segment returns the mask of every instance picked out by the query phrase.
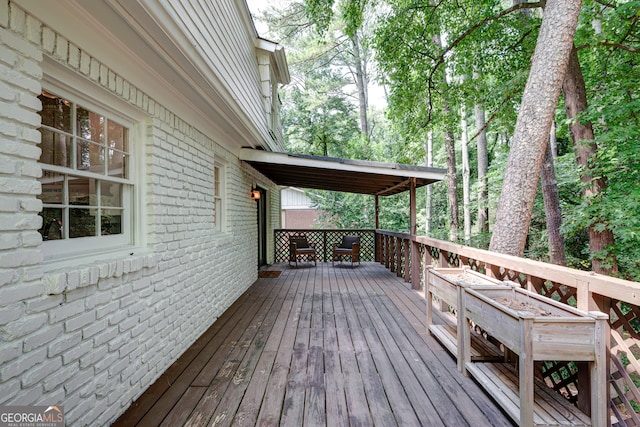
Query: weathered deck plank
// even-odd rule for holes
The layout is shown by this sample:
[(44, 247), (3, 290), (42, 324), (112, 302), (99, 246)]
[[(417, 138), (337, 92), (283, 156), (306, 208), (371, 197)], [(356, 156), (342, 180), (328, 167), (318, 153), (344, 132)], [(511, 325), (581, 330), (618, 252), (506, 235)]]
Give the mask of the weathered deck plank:
[(116, 426), (151, 425), (239, 425), (291, 426), (312, 425), (343, 426), (351, 425), (511, 426), (511, 421), (474, 381), (458, 373), (455, 362), (439, 343), (426, 333), (424, 298), (379, 264), (365, 263), (356, 268), (320, 263), (316, 267), (292, 269), (282, 264), (271, 268), (284, 270), (279, 277), (260, 279), (116, 422)]

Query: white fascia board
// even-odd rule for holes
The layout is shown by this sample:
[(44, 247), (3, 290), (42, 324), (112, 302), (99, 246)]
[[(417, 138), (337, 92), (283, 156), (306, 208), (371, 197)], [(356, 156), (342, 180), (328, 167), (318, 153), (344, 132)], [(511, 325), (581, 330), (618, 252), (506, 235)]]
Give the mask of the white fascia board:
[(394, 164), (373, 162), (362, 162), (367, 164), (342, 163), (337, 161), (313, 159), (305, 157), (291, 156), (285, 153), (277, 153), (258, 150), (247, 148), (242, 148), (238, 155), (240, 160), (276, 164), (305, 167), (319, 169), (329, 169), (334, 170), (393, 176), (399, 176), (409, 178), (415, 177), (430, 180), (442, 180), (444, 177), (444, 172), (432, 171), (410, 170), (404, 169)]
[(269, 52), (269, 56), (273, 66), (276, 71), (279, 83), (283, 85), (289, 84), (291, 80), (284, 47), (277, 43), (261, 38), (257, 38), (255, 44), (256, 48)]

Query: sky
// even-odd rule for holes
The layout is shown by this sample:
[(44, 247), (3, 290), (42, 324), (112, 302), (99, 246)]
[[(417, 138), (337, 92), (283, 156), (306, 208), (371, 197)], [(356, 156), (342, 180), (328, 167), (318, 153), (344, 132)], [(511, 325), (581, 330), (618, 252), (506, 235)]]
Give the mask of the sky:
[[(267, 24), (258, 21), (254, 16), (270, 6), (287, 4), (288, 0), (245, 0), (254, 19), (254, 24), (259, 36), (265, 36), (268, 31)], [(383, 109), (387, 104), (384, 89), (376, 84), (373, 80), (369, 84), (369, 104)], [(272, 40), (277, 43), (277, 40)], [(286, 53), (286, 45), (285, 48)]]

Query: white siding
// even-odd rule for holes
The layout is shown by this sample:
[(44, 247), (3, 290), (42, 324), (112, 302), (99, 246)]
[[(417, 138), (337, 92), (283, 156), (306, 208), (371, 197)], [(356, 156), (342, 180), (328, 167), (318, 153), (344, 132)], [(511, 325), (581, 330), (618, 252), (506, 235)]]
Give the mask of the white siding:
[[(257, 182), (271, 193), (271, 229), (279, 225), (279, 197), (277, 187), (233, 155), (227, 148), (236, 142), (214, 139), (191, 124), (193, 118), (182, 116), (127, 80), (91, 55), (90, 51), (78, 47), (79, 41), (66, 39), (7, 0), (0, 0), (0, 405), (64, 405), (67, 426), (109, 425), (221, 315), (256, 279), (258, 270), (245, 267), (256, 264), (257, 244), (256, 204), (248, 198), (251, 187)], [(101, 90), (106, 99), (116, 99), (144, 116), (144, 160), (138, 163), (144, 170), (144, 199), (138, 201), (142, 219), (142, 247), (127, 256), (106, 256), (98, 262), (45, 265), (41, 253), (39, 183), (39, 96), (44, 68), (43, 57), (52, 58), (69, 72)], [(224, 234), (213, 232), (212, 213), (213, 161), (225, 163), (227, 224)], [(248, 67), (246, 57), (232, 67)], [(225, 7), (226, 19), (233, 20), (232, 11)], [(273, 259), (272, 242), (268, 256)]]
[(194, 46), (207, 61), (207, 65), (213, 70), (222, 83), (238, 102), (249, 117), (256, 124), (264, 138), (269, 138), (267, 118), (264, 113), (264, 103), (256, 59), (257, 54), (254, 45), (254, 38), (247, 34), (235, 2), (223, 1), (200, 2), (196, 1), (169, 1), (163, 4), (180, 25), (183, 32), (192, 38)]

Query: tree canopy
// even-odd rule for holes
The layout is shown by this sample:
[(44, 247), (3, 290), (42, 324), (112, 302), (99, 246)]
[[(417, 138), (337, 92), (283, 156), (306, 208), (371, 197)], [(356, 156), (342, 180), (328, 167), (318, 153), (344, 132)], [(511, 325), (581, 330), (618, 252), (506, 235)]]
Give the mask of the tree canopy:
[[(542, 9), (551, 2), (506, 2), (494, 0), (425, 1), (403, 0), (290, 0), (281, 10), (271, 8), (265, 15), (273, 38), (286, 46), (294, 83), (283, 91), (283, 122), (286, 141), (291, 151), (384, 161), (425, 164), (427, 135), (434, 135), (434, 166), (443, 167), (452, 155), (460, 165), (463, 113), (466, 119), (472, 195), (469, 206), (473, 218), (480, 218), (480, 206), (487, 202), (489, 234), (480, 222), (472, 224), (471, 244), (487, 248), (491, 231), (495, 232), (495, 216), (510, 153), (519, 137), (514, 133), (534, 53), (545, 13), (559, 13)], [(584, 82), (585, 104), (573, 117), (569, 116), (567, 93), (563, 90), (552, 118), (555, 124), (553, 157), (567, 261), (572, 267), (589, 268), (597, 261), (605, 267), (616, 261), (620, 276), (640, 280), (640, 92), (637, 87), (640, 81), (640, 1), (583, 1), (580, 8), (573, 43)], [(372, 226), (373, 200), (359, 195), (330, 195), (313, 192), (317, 205), (327, 212), (326, 220), (340, 226)], [(532, 201), (523, 254), (543, 261), (549, 259), (544, 207), (540, 190)], [(420, 218), (430, 218), (432, 236), (447, 239), (452, 226), (445, 185), (437, 184), (432, 197), (431, 213), (427, 215), (423, 192), (419, 194)], [(380, 227), (406, 232), (408, 199), (400, 196), (383, 200)], [(369, 104), (367, 94), (373, 81), (387, 93), (387, 105), (377, 108)], [(612, 241), (597, 251), (589, 244), (592, 232), (610, 232)], [(590, 140), (575, 139), (575, 123), (588, 124), (594, 130)], [(479, 176), (479, 148), (485, 149), (488, 163), (485, 179)], [(516, 167), (537, 177), (539, 164), (523, 161)], [(444, 151), (447, 133), (455, 139), (455, 153)], [(483, 201), (478, 189), (486, 178), (488, 200)], [(584, 146), (591, 148), (585, 162), (580, 162), (579, 153)], [(363, 61), (360, 68), (361, 83), (357, 81), (356, 59)], [(551, 69), (535, 71), (544, 80)], [(363, 126), (362, 106), (364, 101), (367, 127)], [(486, 121), (476, 120), (478, 110), (484, 113)], [(456, 189), (458, 199), (463, 200), (461, 187)], [(463, 173), (458, 167), (455, 178), (460, 179)], [(486, 134), (486, 147), (478, 145)]]

